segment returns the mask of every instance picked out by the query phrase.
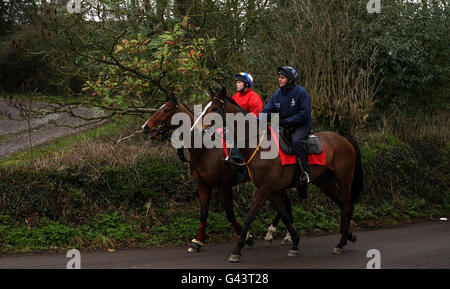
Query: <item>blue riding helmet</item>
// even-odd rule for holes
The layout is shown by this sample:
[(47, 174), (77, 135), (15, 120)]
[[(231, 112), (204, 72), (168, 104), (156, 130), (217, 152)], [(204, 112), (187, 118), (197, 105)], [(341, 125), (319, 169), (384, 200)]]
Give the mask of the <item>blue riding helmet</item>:
[(290, 66), (281, 66), (283, 67), (278, 67), (277, 71), (278, 71), (277, 75), (283, 75), (287, 77), (289, 79), (293, 81), (291, 82), (295, 82), (297, 78), (297, 70)]
[(244, 82), (248, 84), (248, 87), (252, 87), (253, 85), (253, 78), (249, 73), (243, 72), (241, 72), (235, 75), (236, 79), (236, 81), (240, 81)]

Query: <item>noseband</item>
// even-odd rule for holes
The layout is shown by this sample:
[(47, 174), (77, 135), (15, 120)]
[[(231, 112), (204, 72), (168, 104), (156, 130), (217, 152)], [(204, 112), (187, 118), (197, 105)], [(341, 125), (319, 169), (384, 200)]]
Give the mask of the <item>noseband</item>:
[[(166, 130), (166, 124), (162, 123), (164, 124), (160, 124), (156, 129), (156, 130), (163, 138), (164, 139), (170, 142), (171, 141), (167, 131)], [(184, 149), (183, 147), (177, 149), (177, 154), (179, 158), (182, 162), (189, 162), (184, 155)], [(170, 100), (173, 104), (174, 103), (176, 108), (179, 109), (179, 105), (175, 102), (176, 101)]]
[(164, 124), (162, 124), (158, 126), (157, 129), (156, 129), (159, 134), (163, 136), (164, 139), (169, 140), (169, 138), (167, 134), (167, 131), (163, 129), (167, 126)]

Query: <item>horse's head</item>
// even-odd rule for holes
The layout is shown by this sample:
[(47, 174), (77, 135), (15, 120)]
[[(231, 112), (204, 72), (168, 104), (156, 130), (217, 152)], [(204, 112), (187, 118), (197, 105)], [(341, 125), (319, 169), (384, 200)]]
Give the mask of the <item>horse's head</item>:
[(179, 111), (179, 107), (180, 105), (177, 99), (173, 95), (166, 97), (166, 101), (151, 117), (142, 127), (144, 133), (148, 135), (150, 139), (155, 138), (161, 134), (163, 135), (167, 132), (171, 130), (177, 128), (171, 124), (171, 119), (173, 115)]

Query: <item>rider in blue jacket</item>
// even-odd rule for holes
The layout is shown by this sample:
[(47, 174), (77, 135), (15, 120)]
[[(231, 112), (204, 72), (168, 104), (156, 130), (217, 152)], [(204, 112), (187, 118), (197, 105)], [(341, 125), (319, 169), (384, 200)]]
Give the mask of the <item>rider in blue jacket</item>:
[(278, 113), (280, 120), (280, 126), (291, 129), (292, 133), (292, 143), (294, 151), (299, 160), (304, 172), (300, 180), (305, 184), (310, 183), (310, 171), (308, 162), (307, 149), (305, 141), (312, 129), (311, 102), (311, 97), (302, 86), (295, 84), (297, 77), (297, 73), (295, 69), (289, 66), (278, 67), (279, 87), (274, 93), (261, 112), (267, 114), (274, 113)]

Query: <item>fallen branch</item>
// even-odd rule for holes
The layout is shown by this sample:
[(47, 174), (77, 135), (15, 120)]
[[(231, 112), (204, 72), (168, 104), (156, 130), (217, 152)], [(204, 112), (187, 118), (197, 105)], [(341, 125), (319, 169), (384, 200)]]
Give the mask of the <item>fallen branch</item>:
[(116, 142), (119, 143), (124, 140), (130, 138), (139, 133), (143, 133), (142, 129), (141, 131), (137, 131), (131, 135), (120, 139)]

